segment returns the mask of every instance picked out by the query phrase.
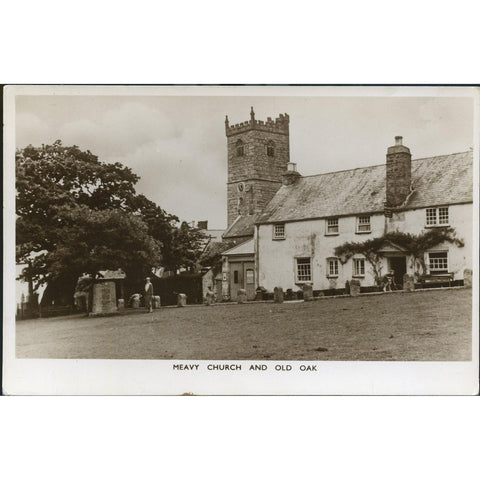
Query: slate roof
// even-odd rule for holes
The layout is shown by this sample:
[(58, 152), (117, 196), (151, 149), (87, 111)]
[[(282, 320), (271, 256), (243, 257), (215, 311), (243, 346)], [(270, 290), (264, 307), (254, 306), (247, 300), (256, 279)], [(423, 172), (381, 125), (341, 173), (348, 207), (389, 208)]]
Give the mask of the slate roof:
[[(268, 223), (357, 214), (383, 212), (385, 199), (386, 164), (311, 176), (300, 177), (293, 185), (282, 186), (259, 217), (256, 223)], [(412, 180), (414, 191), (407, 202), (406, 209), (420, 208), (431, 206), (473, 202), (473, 151), (453, 154), (412, 160)]]
[(254, 253), (254, 240), (253, 238), (236, 246), (224, 252), (223, 251), (223, 255), (229, 256), (232, 255), (253, 255)]
[(261, 214), (253, 214), (251, 215), (244, 215), (238, 216), (236, 220), (232, 224), (225, 232), (222, 237), (225, 239), (235, 237), (254, 236), (254, 226), (256, 222), (259, 218)]

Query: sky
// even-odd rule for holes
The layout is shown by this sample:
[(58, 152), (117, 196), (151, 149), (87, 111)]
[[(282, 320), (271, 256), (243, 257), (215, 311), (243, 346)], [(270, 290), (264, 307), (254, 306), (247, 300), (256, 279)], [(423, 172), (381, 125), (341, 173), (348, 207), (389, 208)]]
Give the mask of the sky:
[(395, 135), (402, 135), (414, 159), (469, 150), (473, 141), (473, 104), (472, 99), (457, 97), (364, 97), (212, 96), (127, 96), (105, 95), (76, 96), (70, 95), (18, 95), (16, 99), (16, 146), (21, 149), (29, 144), (37, 146), (61, 139), (64, 145), (76, 145), (95, 154), (104, 162), (121, 162), (141, 177), (137, 185), (137, 191), (144, 194), (167, 211), (186, 221), (208, 220), (209, 228), (226, 229), (226, 200), (227, 154), (224, 120), (227, 114), (231, 124), (249, 120), (250, 106), (254, 107), (256, 118), (262, 120), (287, 112), (290, 117), (290, 161), (297, 163), (298, 170), (303, 176), (384, 163), (387, 147), (393, 145)]

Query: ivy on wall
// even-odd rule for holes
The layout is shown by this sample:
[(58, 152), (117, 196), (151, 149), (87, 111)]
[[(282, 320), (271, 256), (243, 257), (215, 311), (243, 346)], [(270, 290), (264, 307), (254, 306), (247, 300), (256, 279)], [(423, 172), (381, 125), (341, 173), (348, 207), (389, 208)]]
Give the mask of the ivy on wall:
[(414, 273), (417, 278), (426, 273), (425, 257), (425, 253), (432, 248), (442, 243), (447, 242), (463, 248), (464, 242), (456, 236), (455, 230), (450, 227), (443, 227), (441, 228), (434, 228), (423, 231), (418, 235), (400, 232), (393, 232), (387, 233), (382, 236), (367, 240), (363, 242), (347, 242), (335, 248), (335, 254), (343, 265), (352, 257), (357, 254), (362, 254), (372, 267), (376, 283), (381, 283), (382, 274), (381, 269), (384, 256), (381, 250), (385, 243), (391, 243), (403, 250), (405, 254), (411, 256)]

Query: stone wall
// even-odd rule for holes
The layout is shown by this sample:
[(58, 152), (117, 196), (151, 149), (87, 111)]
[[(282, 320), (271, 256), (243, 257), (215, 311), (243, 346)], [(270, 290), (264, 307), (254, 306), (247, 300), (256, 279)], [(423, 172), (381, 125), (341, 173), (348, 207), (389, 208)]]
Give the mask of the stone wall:
[(387, 206), (399, 206), (403, 204), (410, 192), (411, 180), (411, 157), (410, 150), (406, 147), (402, 145), (399, 145), (388, 148), (386, 162), (386, 200)]
[[(290, 160), (288, 128), (284, 129), (275, 128), (263, 129), (257, 126), (253, 128), (246, 126), (241, 128), (237, 134), (232, 134), (227, 137), (228, 163), (227, 200), (227, 207), (228, 227), (232, 224), (239, 214), (245, 215), (261, 212), (267, 204), (271, 200), (282, 184), (282, 175), (287, 169), (287, 164)], [(237, 140), (242, 140), (244, 147), (244, 156), (237, 156)], [(274, 156), (267, 156), (267, 146), (268, 142), (273, 142), (274, 150)], [(245, 186), (244, 191), (239, 191), (238, 184), (243, 182)]]

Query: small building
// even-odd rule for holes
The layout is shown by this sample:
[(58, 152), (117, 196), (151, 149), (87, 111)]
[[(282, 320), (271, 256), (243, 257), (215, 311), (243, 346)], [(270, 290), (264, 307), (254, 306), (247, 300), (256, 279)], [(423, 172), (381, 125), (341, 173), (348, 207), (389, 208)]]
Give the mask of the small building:
[(236, 301), (239, 289), (245, 289), (247, 296), (247, 300), (255, 300), (255, 268), (254, 245), (254, 240), (250, 239), (224, 252), (223, 251), (222, 274), (222, 299)]

